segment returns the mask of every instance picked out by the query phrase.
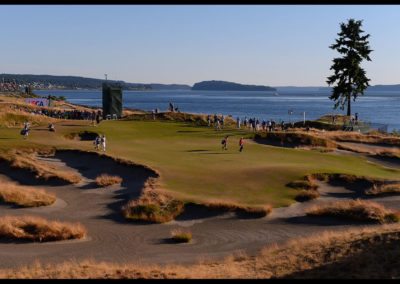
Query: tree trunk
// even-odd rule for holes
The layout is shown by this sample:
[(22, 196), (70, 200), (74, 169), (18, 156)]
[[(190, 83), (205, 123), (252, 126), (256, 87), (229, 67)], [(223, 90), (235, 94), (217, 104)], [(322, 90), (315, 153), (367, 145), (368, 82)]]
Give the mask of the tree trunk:
[(348, 102), (347, 111), (347, 116), (351, 116), (351, 97), (350, 94), (347, 98)]

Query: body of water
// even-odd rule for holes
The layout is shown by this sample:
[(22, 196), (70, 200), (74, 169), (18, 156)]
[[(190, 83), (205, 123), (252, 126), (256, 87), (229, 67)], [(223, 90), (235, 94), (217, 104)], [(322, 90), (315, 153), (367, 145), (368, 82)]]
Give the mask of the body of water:
[[(325, 114), (345, 114), (345, 111), (333, 110), (334, 103), (328, 98), (330, 93), (326, 91), (292, 91), (278, 92), (212, 91), (189, 91), (178, 90), (174, 91), (123, 91), (123, 107), (139, 109), (150, 111), (157, 108), (161, 111), (166, 111), (170, 101), (182, 112), (231, 115), (235, 118), (254, 117), (267, 120), (272, 119), (279, 121), (303, 121), (304, 111), (307, 120), (316, 119)], [(399, 113), (400, 107), (400, 92), (375, 92), (369, 91), (352, 103), (352, 113), (358, 113), (361, 120), (375, 123), (386, 124), (389, 131), (400, 129)], [(42, 96), (46, 95), (65, 96), (68, 102), (84, 105), (102, 107), (102, 90), (38, 90), (34, 92)]]

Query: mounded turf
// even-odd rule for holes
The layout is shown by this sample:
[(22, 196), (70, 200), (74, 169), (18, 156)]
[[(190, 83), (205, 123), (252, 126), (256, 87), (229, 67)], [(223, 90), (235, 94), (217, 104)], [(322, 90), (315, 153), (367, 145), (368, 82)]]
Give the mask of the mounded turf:
[[(298, 191), (285, 185), (310, 173), (343, 173), (380, 178), (399, 179), (399, 171), (385, 168), (368, 162), (363, 158), (295, 149), (282, 148), (262, 145), (246, 140), (244, 151), (240, 154), (238, 143), (240, 136), (249, 136), (248, 132), (233, 130), (216, 131), (207, 127), (194, 127), (184, 123), (149, 121), (104, 121), (97, 127), (90, 126), (90, 121), (66, 121), (56, 124), (56, 133), (45, 131), (45, 127), (33, 128), (27, 140), (23, 140), (19, 133), (19, 129), (0, 128), (0, 150), (12, 147), (36, 147), (47, 146), (61, 148), (70, 148), (94, 151), (93, 141), (78, 141), (65, 138), (63, 135), (84, 131), (98, 132), (107, 136), (107, 154), (131, 160), (155, 168), (161, 175), (160, 182), (164, 189), (185, 200), (197, 202), (215, 200), (232, 201), (247, 205), (268, 204), (275, 206), (286, 206), (293, 202)], [(230, 135), (228, 142), (228, 150), (222, 150), (220, 141), (226, 135)]]

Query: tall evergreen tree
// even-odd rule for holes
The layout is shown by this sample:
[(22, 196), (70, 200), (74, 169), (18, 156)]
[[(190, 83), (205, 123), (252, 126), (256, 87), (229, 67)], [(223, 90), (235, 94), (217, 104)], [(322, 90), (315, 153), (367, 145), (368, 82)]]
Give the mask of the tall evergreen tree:
[(342, 111), (347, 103), (347, 116), (351, 116), (351, 98), (354, 102), (358, 96), (364, 94), (364, 90), (369, 86), (369, 80), (366, 76), (366, 72), (360, 65), (363, 60), (371, 61), (369, 55), (372, 50), (370, 49), (368, 39), (370, 34), (362, 35), (365, 32), (361, 29), (362, 25), (362, 21), (357, 21), (353, 19), (349, 19), (347, 23), (341, 23), (340, 26), (341, 30), (338, 34), (338, 39), (336, 39), (336, 43), (331, 45), (330, 48), (340, 53), (343, 57), (334, 58), (330, 70), (334, 70), (334, 74), (326, 79), (329, 86), (334, 85), (330, 99), (335, 101), (334, 107), (336, 110), (339, 105)]

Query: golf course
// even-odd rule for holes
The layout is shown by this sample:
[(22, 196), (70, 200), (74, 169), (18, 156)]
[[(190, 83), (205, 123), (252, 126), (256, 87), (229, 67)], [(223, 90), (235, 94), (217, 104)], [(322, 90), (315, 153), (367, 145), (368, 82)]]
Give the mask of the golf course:
[[(227, 123), (221, 131), (207, 125), (204, 115), (177, 113), (161, 113), (154, 119), (144, 112), (129, 113), (119, 120), (103, 120), (98, 124), (85, 120), (51, 118), (21, 110), (8, 110), (9, 105), (25, 105), (17, 99), (4, 102), (0, 131), (0, 180), (3, 184), (0, 227), (0, 258), (4, 274), (37, 261), (46, 265), (74, 261), (68, 269), (84, 261), (107, 262), (107, 267), (142, 262), (141, 270), (153, 265), (194, 265), (200, 261), (222, 261), (233, 254), (244, 254), (246, 259), (259, 255), (260, 250), (267, 245), (282, 244), (295, 239), (318, 235), (324, 232), (381, 226), (375, 224), (398, 222), (398, 196), (385, 195), (388, 190), (396, 194), (400, 179), (398, 162), (388, 164), (378, 156), (370, 157), (366, 153), (311, 145), (304, 147), (281, 147), (255, 138), (256, 133), (244, 127), (237, 129), (233, 123)], [(338, 139), (346, 136), (339, 131), (329, 133), (316, 129), (310, 132), (298, 128), (274, 133), (285, 138), (304, 135), (320, 139)], [(368, 213), (360, 219), (333, 218), (324, 206), (336, 201), (341, 203), (336, 208), (360, 208)], [(359, 135), (347, 144), (357, 147), (357, 139), (379, 139), (370, 149), (387, 149), (378, 142), (397, 143), (396, 137)], [(106, 149), (95, 149), (94, 138), (99, 135), (107, 138)], [(33, 123), (27, 138), (19, 133), (25, 120)], [(239, 152), (239, 140), (242, 136), (245, 140), (244, 149)], [(228, 136), (227, 149), (222, 149), (221, 140)], [(49, 131), (48, 121), (54, 124), (55, 131)], [(186, 275), (181, 272), (168, 277)], [(68, 105), (83, 110), (81, 106)]]

